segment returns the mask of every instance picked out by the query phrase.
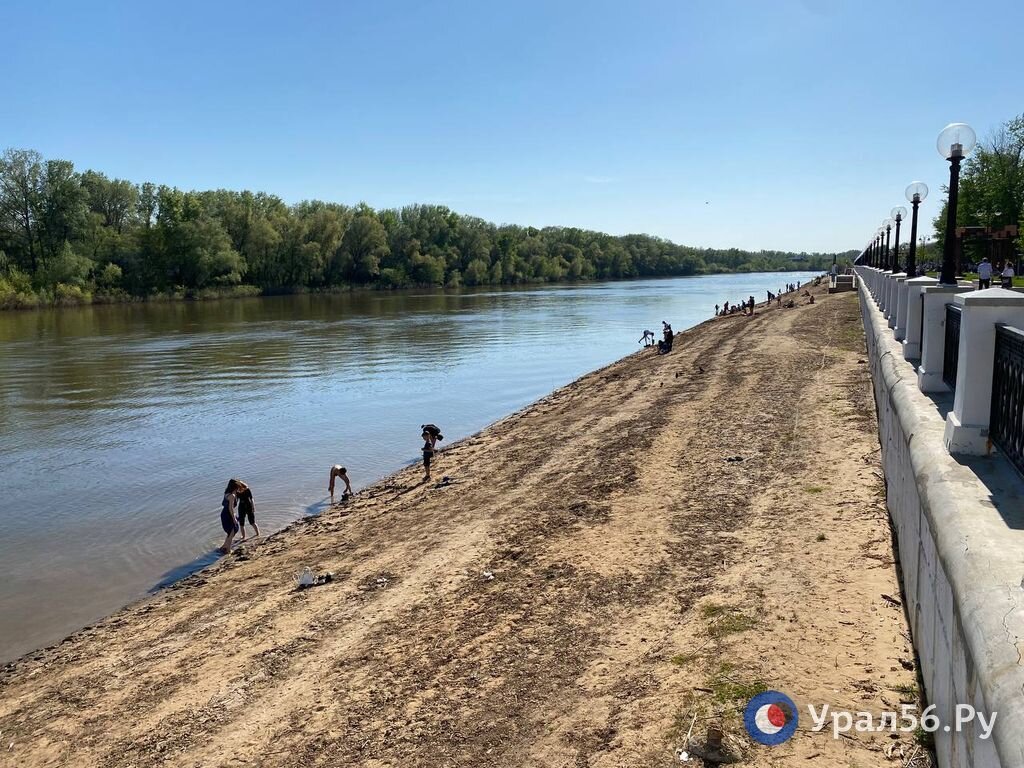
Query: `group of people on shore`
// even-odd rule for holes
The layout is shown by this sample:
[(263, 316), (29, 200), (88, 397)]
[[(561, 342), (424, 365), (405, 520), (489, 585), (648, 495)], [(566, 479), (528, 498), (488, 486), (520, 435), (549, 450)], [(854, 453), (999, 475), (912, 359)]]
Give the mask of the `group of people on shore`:
[[(260, 537), (260, 531), (255, 518), (255, 503), (252, 491), (248, 484), (233, 477), (228, 482), (223, 495), (220, 519), (225, 535), (224, 544), (216, 551), (227, 555), (231, 550), (235, 537), (240, 536), (239, 541), (245, 541), (247, 537), (245, 528), (246, 522), (250, 523), (256, 537)], [(424, 441), (421, 450), (423, 464), (425, 472), (423, 483), (431, 479), (430, 469), (436, 449), (436, 443), (444, 439), (439, 428), (433, 424), (421, 425), (421, 437)], [(334, 503), (336, 485), (339, 480), (344, 484), (341, 500), (346, 501), (352, 497), (354, 493), (346, 467), (336, 464), (331, 467), (328, 487), (331, 503)]]
[[(664, 354), (671, 352), (674, 339), (674, 333), (671, 326), (667, 321), (663, 321), (663, 340), (657, 342), (658, 354)], [(655, 335), (652, 331), (645, 329), (641, 338), (638, 342), (643, 344), (645, 348), (655, 346)]]
[(756, 302), (752, 294), (748, 299), (737, 302), (730, 303), (729, 301), (725, 301), (723, 305), (715, 304), (715, 316), (725, 316), (739, 313), (745, 315), (753, 315)]
[[(727, 300), (721, 305), (715, 304), (715, 316), (726, 316), (738, 313), (752, 317), (756, 305), (755, 298), (751, 295), (748, 299), (731, 303)], [(783, 295), (798, 291), (802, 285), (801, 281), (785, 284), (785, 290), (781, 289), (774, 293), (770, 290), (766, 291), (766, 297), (765, 308), (770, 307), (774, 301), (778, 307), (783, 307)], [(812, 295), (806, 289), (802, 295), (810, 297), (810, 303), (814, 303)], [(789, 298), (784, 306), (790, 307), (795, 306), (795, 302)], [(820, 285), (821, 278), (817, 277), (814, 285)]]

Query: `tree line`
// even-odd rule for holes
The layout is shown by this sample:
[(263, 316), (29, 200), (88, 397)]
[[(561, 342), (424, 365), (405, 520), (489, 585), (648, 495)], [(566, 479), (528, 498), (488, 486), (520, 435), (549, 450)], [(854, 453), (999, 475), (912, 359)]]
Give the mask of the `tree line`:
[(273, 194), (245, 191), (184, 191), (170, 186), (113, 179), (93, 170), (78, 172), (69, 160), (47, 160), (32, 150), (7, 149), (0, 158), (0, 308), (158, 298), (197, 298), (348, 289), (357, 286), (375, 287), (506, 285), (730, 272), (829, 268), (832, 254), (692, 248), (648, 235), (615, 236), (577, 228), (498, 225), (436, 205), (411, 205), (398, 209), (375, 210), (364, 203), (352, 206), (314, 200), (288, 205)]

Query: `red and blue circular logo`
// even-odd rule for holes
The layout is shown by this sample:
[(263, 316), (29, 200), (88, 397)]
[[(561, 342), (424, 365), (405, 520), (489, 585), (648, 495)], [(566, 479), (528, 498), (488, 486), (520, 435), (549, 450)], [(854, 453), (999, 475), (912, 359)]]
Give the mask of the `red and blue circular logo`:
[(792, 700), (784, 694), (776, 691), (766, 691), (752, 698), (746, 707), (744, 713), (744, 723), (747, 731), (754, 740), (763, 745), (775, 746), (783, 743), (792, 737), (798, 725), (798, 711)]

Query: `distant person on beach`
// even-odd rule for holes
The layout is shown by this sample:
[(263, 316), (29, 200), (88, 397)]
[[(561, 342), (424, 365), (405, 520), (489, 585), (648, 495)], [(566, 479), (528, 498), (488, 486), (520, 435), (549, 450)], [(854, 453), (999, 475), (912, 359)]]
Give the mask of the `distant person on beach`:
[(655, 339), (655, 335), (652, 331), (645, 329), (641, 338), (638, 343), (642, 343), (646, 347), (650, 347), (654, 345)]
[(236, 495), (237, 501), (237, 516), (240, 532), (240, 542), (246, 539), (245, 523), (247, 518), (255, 532), (256, 537), (260, 537), (260, 532), (257, 524), (255, 520), (255, 506), (251, 488), (244, 482), (238, 480), (238, 490)]
[(233, 540), (239, 529), (236, 517), (237, 494), (239, 487), (239, 481), (235, 479), (230, 479), (225, 489), (222, 501), (222, 508), (220, 516), (222, 527), (226, 535), (224, 544), (218, 551), (225, 555), (230, 552)]
[(750, 294), (748, 301), (749, 313), (752, 317), (754, 315), (755, 301), (754, 296)]
[(977, 270), (979, 278), (979, 289), (986, 289), (991, 287), (991, 279), (993, 271), (992, 266), (987, 257), (985, 257), (978, 266)]
[(335, 484), (336, 479), (340, 479), (344, 482), (345, 488), (342, 494), (342, 501), (346, 500), (352, 496), (353, 492), (347, 472), (346, 468), (340, 465), (334, 465), (331, 469), (329, 483), (329, 491), (332, 503), (334, 502)]
[(424, 482), (429, 481), (431, 476), (430, 471), (431, 462), (436, 451), (436, 441), (443, 440), (443, 436), (437, 426), (432, 424), (421, 425), (422, 432), (420, 436), (424, 439), (424, 444), (422, 448), (423, 462), (425, 471)]

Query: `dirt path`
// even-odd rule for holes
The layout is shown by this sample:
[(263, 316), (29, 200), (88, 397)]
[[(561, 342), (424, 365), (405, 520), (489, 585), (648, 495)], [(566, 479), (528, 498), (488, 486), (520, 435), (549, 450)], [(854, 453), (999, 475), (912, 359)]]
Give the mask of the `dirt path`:
[[(439, 454), (436, 471), (458, 481), (444, 488), (418, 486), (418, 468), (397, 474), (321, 517), (303, 522), (216, 566), (0, 673), (0, 766), (80, 766), (669, 766), (694, 716), (698, 735), (712, 718), (725, 723), (728, 744), (751, 765), (891, 765), (883, 750), (910, 757), (915, 744), (883, 735), (812, 733), (804, 721), (793, 740), (778, 748), (754, 747), (737, 716), (752, 693), (766, 686), (789, 693), (803, 710), (810, 703), (882, 712), (913, 696), (914, 674), (899, 663), (913, 658), (903, 614), (880, 596), (899, 594), (883, 502), (873, 414), (855, 296), (816, 293), (819, 303), (712, 321), (679, 336), (670, 357), (641, 353), (594, 373)], [(329, 585), (296, 592), (291, 577), (303, 566), (336, 574)]]

